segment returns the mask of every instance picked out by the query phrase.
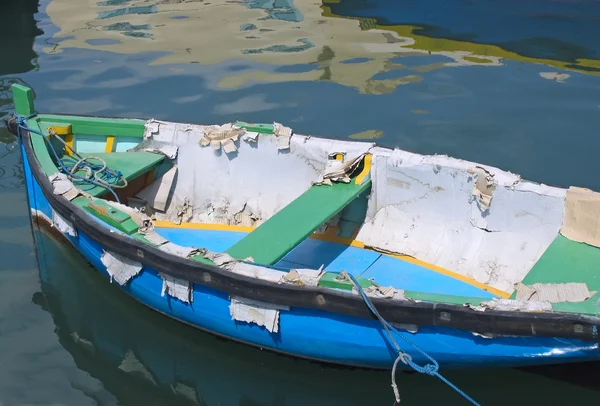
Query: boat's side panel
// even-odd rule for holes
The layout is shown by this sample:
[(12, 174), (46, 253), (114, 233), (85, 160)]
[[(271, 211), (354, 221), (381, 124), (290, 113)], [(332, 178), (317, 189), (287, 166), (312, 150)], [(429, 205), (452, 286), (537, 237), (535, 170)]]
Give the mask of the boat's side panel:
[[(163, 281), (155, 270), (145, 268), (143, 272), (123, 289), (142, 302), (163, 313), (198, 327), (241, 341), (256, 345), (306, 357), (366, 366), (389, 367), (394, 357), (377, 322), (312, 310), (296, 309), (281, 312), (279, 332), (274, 335), (262, 327), (232, 320), (229, 308), (230, 304), (229, 295), (195, 284), (193, 304), (189, 305), (168, 296), (160, 296)], [(448, 329), (423, 328), (416, 334), (408, 334), (412, 340), (445, 365), (458, 366), (494, 364), (516, 364), (538, 362), (540, 357), (555, 350), (560, 357), (584, 359), (588, 356), (587, 352), (598, 355), (597, 344), (567, 343), (552, 339), (521, 339), (517, 338), (492, 340)], [(72, 241), (93, 265), (107, 275), (99, 258), (102, 252), (101, 247), (83, 235)], [(415, 359), (419, 362), (426, 362), (415, 353)]]
[(74, 144), (75, 150), (79, 153), (92, 153), (105, 152), (106, 146), (106, 137), (96, 136), (98, 135), (93, 135), (77, 134), (74, 140)]
[[(270, 333), (263, 327), (232, 320), (229, 309), (230, 301), (227, 294), (201, 285), (194, 285), (193, 303), (188, 305), (167, 295), (161, 296), (162, 280), (156, 270), (145, 268), (122, 289), (144, 304), (167, 315), (192, 325), (238, 341), (303, 357), (333, 362), (374, 367), (390, 367), (394, 358), (394, 352), (387, 343), (384, 333), (377, 321), (346, 316), (322, 311), (294, 308), (280, 313), (279, 333)], [(504, 338), (488, 339), (458, 330), (433, 327), (423, 327), (415, 334), (405, 333), (409, 339), (440, 362), (441, 366), (452, 367), (503, 365), (523, 365), (550, 362), (575, 361), (600, 358), (598, 344), (572, 340), (545, 338)], [(80, 232), (77, 237), (66, 236), (80, 253), (108, 278), (108, 274), (100, 259), (102, 247)], [(32, 176), (27, 160), (24, 154), (25, 173), (31, 208), (48, 218), (52, 219), (52, 210)], [(400, 340), (401, 345), (413, 355), (415, 361), (422, 363), (426, 361), (418, 353), (409, 350), (409, 346)], [(113, 282), (115, 289), (119, 288), (119, 284)]]

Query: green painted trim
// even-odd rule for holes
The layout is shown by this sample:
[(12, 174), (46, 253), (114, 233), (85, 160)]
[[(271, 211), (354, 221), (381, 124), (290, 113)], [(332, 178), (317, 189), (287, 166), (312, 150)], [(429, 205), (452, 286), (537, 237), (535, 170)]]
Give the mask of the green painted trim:
[(584, 314), (596, 316), (600, 316), (600, 305), (598, 302), (600, 299), (600, 293), (596, 293), (591, 297), (583, 302), (571, 302), (553, 303), (552, 306), (554, 311), (579, 314)]
[(78, 134), (94, 135), (105, 136), (109, 135), (116, 136), (143, 137), (145, 126), (145, 121), (137, 119), (113, 118), (87, 117), (63, 115), (39, 114), (38, 117), (45, 122), (62, 123), (68, 123), (72, 125), (73, 133)]
[(89, 200), (86, 197), (80, 196), (71, 201), (79, 207), (83, 209), (85, 209)]
[[(40, 165), (45, 174), (49, 176), (59, 172), (58, 168), (52, 159), (49, 152), (45, 141), (41, 135), (30, 132), (30, 136), (33, 150)], [(29, 119), (27, 122), (27, 126), (33, 130), (42, 132), (37, 119)], [(31, 163), (29, 164), (33, 165), (36, 163)]]
[(235, 126), (243, 128), (250, 132), (256, 132), (266, 134), (273, 134), (274, 130), (274, 125), (272, 124), (252, 124), (239, 121), (235, 123)]
[(129, 215), (109, 205), (105, 201), (97, 199), (94, 201), (100, 205), (107, 207), (107, 209), (115, 209), (118, 213), (114, 220), (112, 220), (108, 217), (106, 217), (99, 213), (89, 206), (90, 200), (84, 196), (80, 196), (71, 201), (76, 205), (88, 213), (125, 233), (129, 235), (135, 234), (139, 228), (137, 224), (133, 221)]
[[(338, 280), (337, 277), (341, 274), (332, 272), (325, 272), (319, 280), (318, 286), (323, 287), (339, 289), (347, 290), (351, 291), (354, 285), (351, 280)], [(355, 277), (362, 288), (367, 289), (372, 285), (371, 281), (365, 278), (359, 277)]]
[(405, 291), (405, 296), (409, 299), (427, 302), (436, 303), (454, 304), (459, 305), (463, 305), (468, 303), (476, 306), (485, 301), (488, 301), (492, 299), (452, 295), (429, 293), (414, 291)]
[(202, 254), (197, 254), (195, 255), (190, 257), (189, 259), (193, 261), (198, 262), (209, 265), (216, 266), (214, 262), (206, 258), (204, 258)]
[(35, 113), (33, 98), (33, 92), (31, 88), (18, 84), (13, 84), (12, 87), (13, 96), (15, 108), (16, 113), (21, 116), (27, 117)]

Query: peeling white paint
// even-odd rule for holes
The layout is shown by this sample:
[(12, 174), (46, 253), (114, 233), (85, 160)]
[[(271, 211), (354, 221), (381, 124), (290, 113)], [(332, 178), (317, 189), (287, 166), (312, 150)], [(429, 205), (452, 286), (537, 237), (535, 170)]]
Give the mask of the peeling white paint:
[(111, 282), (114, 280), (120, 285), (125, 285), (128, 281), (139, 273), (142, 269), (142, 264), (120, 255), (106, 250), (102, 255), (101, 260), (106, 267), (109, 274)]
[(239, 297), (231, 297), (230, 314), (233, 320), (255, 324), (259, 326), (263, 326), (270, 332), (275, 333), (279, 331), (279, 316), (280, 310), (289, 310), (289, 307), (285, 306), (280, 306)]
[(161, 273), (160, 273), (163, 283), (161, 292), (161, 296), (164, 296), (166, 294), (170, 296), (178, 299), (185, 303), (191, 303), (193, 300), (192, 288), (192, 284), (188, 281), (183, 279), (177, 278)]
[(53, 210), (52, 213), (53, 218), (52, 219), (52, 223), (61, 233), (75, 237), (77, 236), (77, 232), (72, 223), (64, 219), (60, 214)]
[(546, 301), (551, 303), (570, 302), (581, 302), (587, 300), (597, 292), (595, 291), (589, 291), (586, 283), (578, 283), (573, 282), (569, 283), (559, 283), (549, 284), (537, 283), (529, 286), (519, 283), (516, 286), (517, 294), (515, 299), (526, 301)]
[(61, 173), (56, 173), (48, 177), (53, 187), (53, 195), (61, 195), (68, 200), (72, 200), (80, 194), (79, 190), (65, 174)]
[(367, 246), (379, 250), (408, 255), (447, 269), (503, 291), (513, 292), (515, 283), (521, 281), (558, 234), (564, 215), (565, 190), (522, 180), (518, 175), (492, 167), (445, 156), (428, 156), (378, 147), (371, 143), (316, 138), (294, 134), (291, 130), (280, 131), (285, 138), (289, 134), (289, 150), (281, 151), (276, 135), (253, 133), (247, 140), (236, 145), (236, 155), (199, 146), (206, 127), (173, 123), (148, 122), (146, 132), (154, 140), (178, 146), (177, 164), (179, 172), (166, 213), (157, 213), (157, 218), (180, 221), (257, 226), (272, 216), (316, 183), (325, 180), (320, 176), (329, 171), (340, 179), (330, 159), (331, 154), (342, 153), (347, 163), (368, 152), (372, 154), (371, 185), (366, 219), (356, 238)]
[[(162, 143), (169, 143), (180, 148), (175, 162), (178, 168), (178, 175), (166, 213), (156, 213), (157, 218), (173, 221), (214, 222), (225, 224), (239, 224), (234, 216), (241, 212), (247, 214), (243, 224), (267, 219), (307, 190), (324, 171), (332, 151), (344, 151), (348, 158), (354, 158), (368, 151), (374, 144), (322, 139), (293, 134), (289, 138), (289, 150), (281, 151), (278, 139), (287, 138), (288, 130), (280, 129), (283, 135), (277, 136), (266, 134), (252, 135), (256, 142), (242, 142), (237, 145), (237, 153), (234, 157), (219, 150), (200, 146), (205, 126), (161, 122), (156, 130), (156, 120), (146, 124), (146, 134), (151, 134), (151, 140)], [(186, 201), (190, 204), (183, 217), (177, 214)]]
[(480, 202), (474, 195), (477, 176), (472, 171), (473, 163), (442, 156), (424, 156), (397, 150), (391, 151), (379, 148), (374, 150), (372, 177), (373, 186), (366, 220), (357, 237), (368, 246), (387, 251), (404, 254), (432, 263), (510, 293), (515, 283), (523, 278), (558, 234), (563, 218), (565, 190), (522, 182), (519, 176), (491, 167), (477, 165), (494, 180), (493, 199), (487, 210), (481, 210)]
[(550, 302), (544, 301), (529, 301), (505, 299), (494, 298), (492, 300), (480, 303), (480, 305), (476, 306), (469, 304), (465, 305), (475, 311), (484, 311), (487, 309), (501, 311), (513, 311), (536, 312), (552, 312), (552, 306)]

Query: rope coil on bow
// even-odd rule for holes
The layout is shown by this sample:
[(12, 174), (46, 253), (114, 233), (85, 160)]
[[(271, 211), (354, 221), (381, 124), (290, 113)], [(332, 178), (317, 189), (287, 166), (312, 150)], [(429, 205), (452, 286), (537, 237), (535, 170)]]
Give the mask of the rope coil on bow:
[[(119, 204), (120, 200), (114, 190), (116, 188), (123, 188), (127, 186), (128, 182), (120, 171), (110, 169), (104, 160), (94, 156), (83, 157), (79, 154), (69, 145), (52, 129), (48, 130), (48, 135), (54, 137), (73, 153), (79, 160), (69, 157), (60, 158), (50, 139), (41, 132), (33, 129), (27, 126), (27, 120), (32, 118), (38, 114), (34, 113), (26, 117), (15, 115), (17, 126), (17, 134), (20, 139), (20, 131), (24, 130), (41, 136), (46, 143), (61, 171), (75, 184), (87, 184), (91, 186), (88, 190), (98, 186), (110, 191)], [(91, 163), (92, 159), (100, 162), (99, 164)], [(84, 176), (77, 172), (85, 172)]]

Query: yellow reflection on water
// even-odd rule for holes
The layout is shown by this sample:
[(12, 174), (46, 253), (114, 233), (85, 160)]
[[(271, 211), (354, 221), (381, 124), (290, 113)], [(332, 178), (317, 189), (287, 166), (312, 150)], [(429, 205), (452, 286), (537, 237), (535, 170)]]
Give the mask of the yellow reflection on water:
[(574, 62), (567, 62), (544, 58), (538, 58), (523, 56), (495, 45), (483, 44), (440, 38), (432, 38), (415, 33), (422, 27), (408, 25), (380, 26), (374, 18), (347, 17), (334, 14), (326, 4), (339, 3), (340, 0), (324, 0), (323, 11), (323, 16), (341, 18), (359, 21), (361, 28), (367, 30), (373, 29), (390, 31), (402, 37), (407, 37), (413, 39), (413, 44), (406, 47), (421, 50), (426, 50), (433, 53), (444, 52), (457, 52), (462, 54), (464, 60), (475, 63), (488, 64), (488, 58), (504, 59), (530, 63), (544, 64), (558, 68), (569, 70), (579, 71), (590, 74), (600, 74), (600, 60), (594, 59), (579, 58)]
[[(356, 88), (364, 94), (384, 94), (393, 92), (398, 86), (422, 81), (421, 73), (442, 68), (478, 65), (500, 66), (502, 57), (477, 53), (469, 50), (439, 48), (434, 50), (417, 42), (414, 37), (378, 27), (366, 30), (359, 20), (334, 17), (326, 7), (316, 0), (288, 0), (287, 6), (278, 8), (258, 7), (258, 1), (192, 0), (108, 0), (104, 1), (53, 0), (46, 9), (51, 21), (61, 30), (54, 36), (63, 39), (57, 46), (43, 50), (49, 53), (61, 52), (64, 48), (84, 48), (130, 54), (143, 52), (160, 51), (165, 53), (150, 64), (174, 64), (195, 63), (211, 65), (231, 60), (242, 59), (278, 66), (315, 65), (299, 71), (276, 71), (266, 67), (227, 73), (217, 85), (223, 88), (237, 88), (252, 82), (314, 81), (325, 80)], [(402, 56), (424, 56), (422, 65), (408, 67), (393, 61)], [(391, 78), (375, 78), (377, 73), (395, 71)], [(431, 62), (431, 55), (441, 57), (442, 61)]]

